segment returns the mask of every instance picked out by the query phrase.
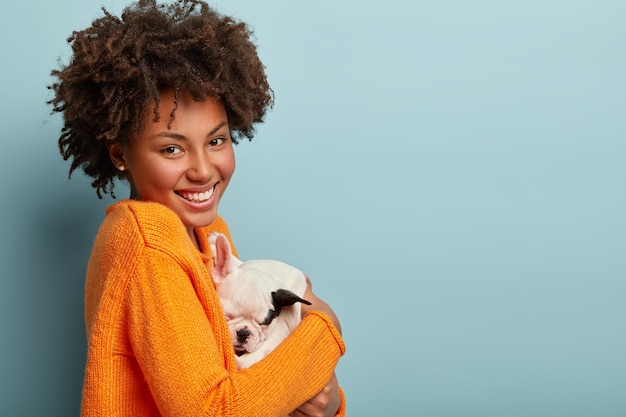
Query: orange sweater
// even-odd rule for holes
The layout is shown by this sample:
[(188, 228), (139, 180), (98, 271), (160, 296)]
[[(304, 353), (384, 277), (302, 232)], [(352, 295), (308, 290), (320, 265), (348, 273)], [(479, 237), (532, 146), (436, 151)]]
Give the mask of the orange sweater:
[[(275, 417), (284, 416), (321, 390), (330, 377), (345, 348), (341, 337), (327, 316), (316, 312), (309, 313), (294, 332), (268, 357), (250, 368), (238, 371), (227, 325), (210, 276), (211, 261), (207, 235), (213, 230), (229, 235), (226, 223), (220, 217), (210, 226), (196, 230), (202, 253), (194, 247), (182, 223), (175, 213), (160, 204), (125, 200), (111, 206), (96, 238), (87, 271), (85, 310), (88, 341), (88, 353), (82, 400), (82, 416), (208, 416)], [(342, 393), (342, 402), (338, 415), (345, 415), (345, 400)]]

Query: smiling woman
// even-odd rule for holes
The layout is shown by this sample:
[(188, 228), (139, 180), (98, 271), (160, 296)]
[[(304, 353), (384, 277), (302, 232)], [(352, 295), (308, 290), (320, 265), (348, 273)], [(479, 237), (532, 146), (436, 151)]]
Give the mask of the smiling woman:
[(50, 104), (65, 118), (59, 146), (64, 159), (72, 159), (71, 172), (80, 167), (91, 178), (98, 194), (111, 192), (115, 177), (130, 182), (131, 198), (111, 205), (97, 234), (87, 268), (85, 306), (88, 352), (82, 399), (82, 416), (185, 416), (190, 415), (257, 416), (345, 416), (345, 399), (333, 371), (345, 349), (334, 311), (307, 288), (310, 305), (298, 327), (274, 352), (245, 372), (238, 370), (228, 326), (211, 278), (212, 260), (208, 237), (211, 232), (221, 232), (232, 242), (227, 224), (218, 214), (218, 206), (236, 167), (233, 146), (237, 137), (252, 138), (255, 124), (261, 122), (273, 99), (247, 25), (218, 14), (202, 1), (184, 0), (166, 6), (143, 0), (126, 8), (120, 19), (109, 13), (70, 38), (74, 55), (69, 65), (52, 73), (59, 80), (50, 87), (55, 94)]

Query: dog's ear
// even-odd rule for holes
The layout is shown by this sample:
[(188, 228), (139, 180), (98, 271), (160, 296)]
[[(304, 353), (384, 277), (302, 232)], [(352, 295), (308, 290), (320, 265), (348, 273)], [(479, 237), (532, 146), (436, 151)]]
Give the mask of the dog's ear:
[(310, 302), (300, 297), (296, 294), (289, 290), (283, 289), (278, 289), (272, 293), (272, 300), (274, 308), (278, 315), (282, 307), (290, 306), (298, 302), (305, 303), (303, 304), (311, 305)]
[(222, 234), (213, 232), (209, 237), (209, 241), (211, 249), (213, 255), (214, 265), (212, 273), (214, 282), (218, 282), (233, 272), (236, 267), (236, 259), (233, 254), (229, 243), (226, 237)]

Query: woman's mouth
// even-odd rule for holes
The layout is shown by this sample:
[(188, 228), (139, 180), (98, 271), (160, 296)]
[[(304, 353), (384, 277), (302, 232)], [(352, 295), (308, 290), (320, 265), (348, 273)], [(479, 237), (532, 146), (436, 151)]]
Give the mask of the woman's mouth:
[(204, 192), (195, 192), (177, 191), (176, 193), (183, 198), (191, 202), (196, 203), (202, 203), (207, 201), (213, 196), (215, 189), (215, 184), (212, 188)]

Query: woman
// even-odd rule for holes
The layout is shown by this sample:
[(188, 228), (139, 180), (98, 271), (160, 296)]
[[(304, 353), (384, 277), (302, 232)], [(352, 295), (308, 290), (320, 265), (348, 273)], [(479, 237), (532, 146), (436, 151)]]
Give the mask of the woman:
[(129, 181), (132, 196), (109, 207), (94, 244), (87, 271), (85, 314), (89, 344), (82, 403), (83, 416), (200, 416), (322, 416), (345, 415), (345, 401), (333, 370), (344, 350), (338, 322), (331, 308), (311, 292), (310, 282), (305, 298), (313, 304), (303, 309), (303, 322), (271, 355), (249, 369), (237, 370), (228, 327), (210, 277), (212, 263), (207, 237), (212, 230), (231, 236), (223, 219), (218, 214), (218, 206), (235, 168), (233, 146), (241, 137), (252, 138), (255, 124), (261, 122), (272, 103), (272, 93), (246, 24), (218, 14), (201, 1), (185, 0), (166, 6), (143, 0), (126, 8), (119, 19), (107, 12), (86, 29), (74, 32), (70, 40), (74, 54), (68, 65), (54, 72), (52, 108), (63, 115), (64, 125), (59, 144), (63, 158), (72, 160), (70, 174), (78, 167), (91, 177), (97, 193), (112, 193), (115, 177)]

